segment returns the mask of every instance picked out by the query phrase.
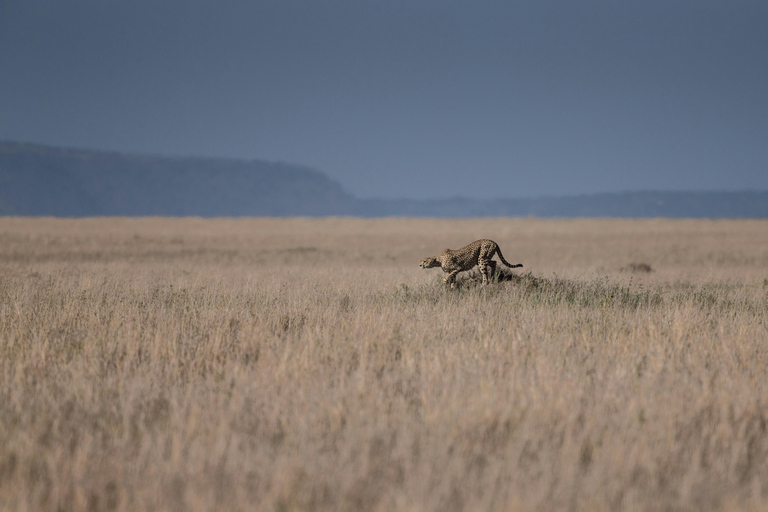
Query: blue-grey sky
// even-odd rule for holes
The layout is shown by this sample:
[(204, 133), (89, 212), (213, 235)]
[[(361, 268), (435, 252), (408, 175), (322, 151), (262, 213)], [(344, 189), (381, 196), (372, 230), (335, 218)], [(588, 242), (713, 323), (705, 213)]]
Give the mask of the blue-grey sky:
[(768, 3), (764, 0), (539, 0), (533, 1), (405, 0), (0, 0), (0, 139), (154, 154), (221, 156), (297, 163), (321, 170), (359, 197), (517, 197), (633, 190), (701, 190), (768, 189)]

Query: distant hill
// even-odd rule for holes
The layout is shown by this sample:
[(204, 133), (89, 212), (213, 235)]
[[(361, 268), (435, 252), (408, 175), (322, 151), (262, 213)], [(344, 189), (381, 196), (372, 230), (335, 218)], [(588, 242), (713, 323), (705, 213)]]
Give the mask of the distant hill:
[(344, 191), (341, 185), (315, 170), (287, 164), (227, 159), (139, 156), (108, 152), (68, 149), (20, 143), (0, 143), (0, 215), (81, 217), (86, 216), (314, 216), (349, 215), (368, 217), (398, 216), (469, 217), (534, 216), (545, 217), (625, 217), (768, 218), (768, 192), (630, 192), (561, 197), (483, 200), (460, 198), (433, 200), (411, 200), (359, 199)]
[(177, 158), (157, 156), (135, 156), (116, 153), (58, 148), (18, 143), (0, 143), (0, 214), (8, 215), (81, 217), (86, 216), (321, 216), (346, 214), (355, 207), (356, 200), (336, 183), (317, 171), (296, 166), (258, 161), (199, 158)]
[(432, 200), (367, 200), (365, 211), (366, 216), (423, 216), (446, 217), (500, 217), (513, 216), (562, 217), (687, 218), (768, 218), (768, 191), (752, 192), (748, 191), (728, 192), (678, 192), (643, 191), (637, 192), (607, 193), (577, 196), (512, 199), (478, 200), (463, 198)]

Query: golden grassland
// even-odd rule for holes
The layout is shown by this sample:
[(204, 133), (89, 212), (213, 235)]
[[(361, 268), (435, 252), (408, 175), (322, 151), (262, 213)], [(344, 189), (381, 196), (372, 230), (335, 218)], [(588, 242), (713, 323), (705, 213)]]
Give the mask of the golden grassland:
[[(436, 219), (0, 219), (0, 510), (277, 510), (499, 510), (765, 510), (768, 506), (768, 221), (645, 220)], [(454, 291), (444, 288), (440, 269), (418, 269), (418, 260), (484, 237), (496, 240), (508, 261), (526, 266), (483, 288), (468, 274)]]

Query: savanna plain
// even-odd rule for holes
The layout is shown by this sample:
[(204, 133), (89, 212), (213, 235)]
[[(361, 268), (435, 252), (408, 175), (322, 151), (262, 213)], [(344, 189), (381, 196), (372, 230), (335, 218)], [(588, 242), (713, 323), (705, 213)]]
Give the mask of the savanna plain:
[[(0, 509), (45, 511), (374, 510), (434, 511), (767, 510), (768, 501), (768, 221), (472, 219), (50, 219), (0, 218)], [(456, 290), (445, 289), (440, 269), (419, 269), (420, 259), (480, 238), (497, 240), (506, 259), (525, 268), (499, 272), (497, 282), (482, 287), (475, 272), (461, 275)]]

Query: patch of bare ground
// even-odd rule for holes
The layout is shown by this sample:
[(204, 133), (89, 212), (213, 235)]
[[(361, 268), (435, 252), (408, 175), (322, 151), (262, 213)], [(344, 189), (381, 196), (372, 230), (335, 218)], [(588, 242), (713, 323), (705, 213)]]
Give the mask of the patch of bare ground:
[[(0, 508), (10, 510), (703, 510), (763, 510), (768, 504), (768, 350), (768, 223), (761, 221), (675, 221), (492, 219), (456, 221), (425, 219), (78, 219), (0, 219)], [(496, 239), (507, 257), (526, 265), (515, 271), (498, 268), (496, 283), (482, 287), (475, 272), (460, 274), (457, 290), (446, 289), (441, 271), (418, 269), (419, 259), (482, 237)], [(632, 262), (653, 261), (653, 272), (617, 270)]]

